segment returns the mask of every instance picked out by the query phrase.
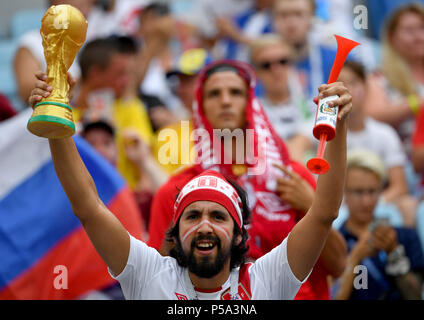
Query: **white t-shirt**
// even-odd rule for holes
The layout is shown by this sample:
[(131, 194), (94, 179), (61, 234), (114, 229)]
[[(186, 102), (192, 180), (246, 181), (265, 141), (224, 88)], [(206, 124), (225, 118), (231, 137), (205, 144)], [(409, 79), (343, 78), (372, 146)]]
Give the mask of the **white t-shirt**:
[[(130, 250), (126, 268), (116, 277), (109, 271), (112, 277), (120, 282), (125, 298), (131, 300), (179, 300), (190, 299), (190, 289), (185, 286), (185, 280), (186, 268), (180, 267), (175, 259), (171, 257), (162, 257), (155, 249), (148, 246), (143, 242), (130, 236)], [(248, 269), (248, 273), (250, 285), (251, 299), (290, 300), (294, 298), (302, 284), (306, 281), (307, 277), (301, 282), (293, 274), (287, 261), (287, 237), (281, 244), (268, 253), (252, 263)], [(229, 291), (230, 285), (230, 278), (215, 292), (202, 292), (195, 290), (199, 300), (218, 300)], [(239, 293), (241, 286), (241, 277), (239, 277)]]
[(348, 131), (347, 138), (347, 146), (348, 150), (356, 149), (358, 148), (363, 149), (365, 148), (377, 154), (381, 158), (387, 169), (397, 166), (403, 166), (406, 161), (406, 156), (400, 139), (397, 133), (390, 125), (377, 121), (373, 118), (367, 117), (365, 120), (365, 126), (364, 130), (357, 132)]

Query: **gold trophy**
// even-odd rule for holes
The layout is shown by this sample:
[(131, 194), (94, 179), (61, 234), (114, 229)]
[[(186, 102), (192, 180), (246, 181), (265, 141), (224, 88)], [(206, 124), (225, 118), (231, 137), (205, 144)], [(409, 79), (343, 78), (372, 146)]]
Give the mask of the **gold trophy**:
[(70, 5), (59, 5), (52, 6), (47, 10), (42, 19), (40, 32), (42, 37), (42, 43), (44, 50), (44, 54), (47, 64), (47, 82), (53, 89), (49, 98), (44, 98), (34, 106), (34, 110), (32, 115), (28, 122), (27, 127), (30, 132), (38, 136), (48, 138), (65, 138), (73, 135), (75, 131), (75, 125), (73, 120), (72, 109), (69, 105), (68, 93), (70, 88), (67, 79), (67, 72), (74, 60), (77, 53), (85, 41), (87, 28), (88, 23), (82, 13), (77, 9)]

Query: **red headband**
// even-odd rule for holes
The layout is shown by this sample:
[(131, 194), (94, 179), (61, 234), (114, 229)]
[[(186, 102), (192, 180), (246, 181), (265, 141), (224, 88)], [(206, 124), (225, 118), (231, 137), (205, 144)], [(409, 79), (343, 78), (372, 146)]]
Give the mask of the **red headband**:
[(237, 224), (240, 230), (243, 224), (242, 211), (242, 205), (241, 200), (237, 192), (232, 185), (227, 182), (224, 177), (217, 172), (212, 170), (208, 170), (194, 178), (187, 183), (181, 191), (174, 205), (174, 226), (177, 223), (184, 209), (190, 204), (196, 201), (210, 201), (215, 202), (225, 207)]

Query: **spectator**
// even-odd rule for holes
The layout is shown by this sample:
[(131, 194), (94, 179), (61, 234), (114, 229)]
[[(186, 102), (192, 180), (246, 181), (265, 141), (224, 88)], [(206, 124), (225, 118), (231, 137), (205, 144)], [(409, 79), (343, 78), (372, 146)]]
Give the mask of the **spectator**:
[(400, 140), (397, 134), (391, 126), (373, 119), (364, 114), (364, 105), (367, 94), (366, 87), (366, 77), (364, 69), (361, 65), (355, 62), (347, 61), (340, 74), (339, 80), (345, 83), (352, 95), (354, 107), (348, 120), (348, 132), (347, 143), (348, 149), (365, 148), (377, 154), (382, 160), (387, 171), (387, 182), (380, 199), (383, 202), (392, 202), (396, 204), (403, 216), (404, 225), (410, 227), (415, 227), (415, 215), (417, 204), (417, 200), (409, 194), (408, 186), (405, 174), (405, 166), (408, 162)]
[(207, 64), (211, 61), (207, 51), (200, 48), (193, 48), (185, 51), (180, 55), (178, 57), (171, 69), (166, 74), (167, 80), (173, 93), (178, 101), (178, 105), (175, 109), (179, 116), (180, 120), (187, 120), (191, 119), (192, 109), (194, 98), (198, 72)]
[(383, 60), (380, 72), (372, 75), (369, 80), (369, 92), (366, 104), (366, 112), (374, 118), (392, 125), (397, 131), (409, 156), (411, 151), (410, 141), (413, 128), (414, 118), (423, 102), (424, 94), (424, 8), (418, 4), (411, 4), (396, 10), (387, 23), (384, 34), (383, 45)]
[[(162, 254), (167, 255), (173, 243), (164, 242), (164, 236), (173, 218), (172, 204), (178, 191), (192, 178), (206, 169), (214, 169), (240, 184), (247, 190), (252, 208), (252, 219), (249, 228), (249, 257), (256, 259), (273, 249), (291, 230), (307, 211), (313, 198), (314, 178), (301, 164), (291, 161), (285, 145), (273, 129), (254, 95), (255, 74), (246, 64), (236, 61), (220, 62), (212, 64), (203, 69), (199, 77), (199, 83), (196, 93), (196, 102), (193, 109), (193, 122), (197, 138), (197, 153), (201, 148), (202, 152), (195, 160), (195, 165), (180, 171), (171, 178), (165, 185), (160, 188), (153, 201), (149, 231), (150, 237), (148, 244), (159, 250)], [(309, 279), (302, 288), (298, 297), (313, 299), (328, 299), (327, 274), (340, 274), (344, 267), (345, 251), (343, 238), (333, 229), (326, 245), (325, 253), (322, 257), (325, 262), (320, 261)], [(237, 141), (233, 139), (232, 150), (223, 148), (221, 143), (212, 143), (213, 129), (227, 129), (231, 131), (243, 129), (252, 129), (259, 133), (259, 127), (267, 132), (267, 144), (256, 140), (254, 150), (249, 155), (256, 154), (260, 157), (255, 164), (249, 164), (248, 160), (237, 162), (235, 153)], [(272, 145), (274, 149), (273, 154), (275, 158), (261, 148), (266, 148)], [(260, 170), (264, 165), (266, 169), (265, 174), (255, 174), (250, 171)], [(346, 97), (343, 87), (337, 87), (341, 96)], [(232, 159), (228, 165), (227, 158), (230, 154)], [(273, 167), (274, 163), (280, 164), (280, 168)], [(215, 158), (218, 153), (221, 158)]]
[(167, 107), (163, 101), (156, 96), (144, 93), (140, 91), (138, 95), (140, 99), (146, 107), (148, 112), (152, 127), (154, 133), (158, 132), (159, 129), (173, 123), (177, 121), (177, 117), (174, 112), (173, 112)]
[(298, 154), (297, 150), (297, 144), (294, 144), (295, 138), (300, 132), (310, 132), (313, 125), (314, 106), (309, 106), (305, 96), (300, 75), (292, 65), (293, 55), (293, 51), (290, 45), (289, 45), (277, 35), (267, 35), (254, 41), (251, 46), (251, 62), (258, 76), (258, 79), (264, 88), (264, 97), (260, 101), (279, 136), (286, 142), (291, 155)]
[[(198, 48), (194, 48), (185, 51), (179, 56), (175, 64), (172, 68), (166, 75), (172, 91), (177, 101), (176, 116), (172, 117), (168, 116), (168, 123), (170, 119), (174, 122), (169, 123), (158, 131), (155, 137), (155, 142), (153, 148), (154, 152), (162, 166), (168, 173), (173, 173), (179, 168), (184, 165), (191, 164), (193, 159), (189, 157), (182, 157), (183, 154), (187, 156), (194, 146), (191, 136), (193, 128), (192, 119), (192, 108), (195, 96), (195, 91), (198, 72), (208, 63), (209, 59), (207, 52), (203, 49)], [(167, 161), (168, 154), (164, 154), (160, 151), (169, 143), (173, 143), (173, 149), (178, 151), (173, 158), (171, 155), (172, 161)], [(171, 131), (176, 134), (177, 138), (172, 142), (166, 138)]]
[(115, 129), (108, 121), (102, 120), (91, 122), (85, 122), (83, 125), (83, 129), (80, 135), (95, 149), (111, 164), (116, 167), (117, 155), (117, 149), (115, 141)]
[[(31, 91), (33, 89), (36, 79), (32, 76), (40, 70), (45, 71), (47, 67), (44, 55), (44, 50), (42, 44), (42, 39), (40, 34), (40, 30), (30, 30), (20, 38), (18, 48), (15, 54), (14, 61), (14, 69), (19, 95), (22, 101), (27, 101)], [(86, 1), (84, 0), (49, 0), (47, 6), (65, 4), (69, 4), (80, 10), (88, 20), (89, 15), (93, 8), (93, 0)], [(79, 79), (80, 72), (77, 64), (74, 60), (74, 64), (70, 67), (69, 71), (75, 79)], [(87, 27), (90, 28), (90, 22)]]
[(167, 5), (163, 3), (151, 3), (142, 10), (139, 16), (139, 29), (137, 37), (138, 41), (142, 44), (143, 50), (139, 53), (143, 56), (139, 60), (139, 66), (137, 82), (139, 82), (141, 93), (156, 96), (168, 107), (172, 110), (172, 94), (167, 85), (165, 72), (170, 68), (172, 62), (172, 58), (170, 43), (176, 33), (176, 22), (171, 14)]
[[(381, 220), (373, 220), (373, 213), (382, 189), (385, 173), (384, 165), (379, 157), (368, 151), (350, 151), (348, 154), (345, 190), (345, 200), (349, 210), (349, 217), (346, 223), (342, 226), (341, 231), (347, 241), (349, 253), (348, 260), (348, 266), (340, 280), (340, 287), (336, 288), (335, 299), (368, 300), (383, 299), (387, 300), (410, 299), (421, 299), (424, 265), (424, 258), (423, 251), (416, 233), (413, 229), (401, 228), (395, 228)], [(354, 276), (359, 276), (356, 267), (360, 265), (367, 268), (367, 287), (354, 288)]]
[(298, 69), (305, 72), (307, 81), (307, 94), (310, 99), (316, 94), (315, 90), (323, 83), (327, 82), (336, 52), (333, 48), (320, 44), (311, 31), (312, 29), (315, 10), (315, 0), (275, 0), (273, 11), (273, 23), (276, 32), (294, 48), (295, 63)]

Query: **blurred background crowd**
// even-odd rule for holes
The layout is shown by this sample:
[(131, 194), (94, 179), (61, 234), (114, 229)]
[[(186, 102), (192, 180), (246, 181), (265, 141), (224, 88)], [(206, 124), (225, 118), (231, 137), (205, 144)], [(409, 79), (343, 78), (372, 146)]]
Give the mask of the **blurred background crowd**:
[[(347, 254), (343, 270), (327, 277), (330, 299), (373, 299), (422, 298), (424, 230), (424, 1), (390, 0), (112, 0), (39, 0), (0, 4), (0, 128), (30, 109), (27, 102), (36, 80), (34, 74), (39, 70), (46, 70), (40, 30), (41, 18), (49, 5), (70, 4), (81, 10), (88, 22), (87, 39), (69, 71), (76, 83), (71, 103), (78, 132), (122, 177), (133, 192), (141, 222), (140, 238), (147, 242), (156, 231), (155, 211), (151, 209), (156, 192), (173, 175), (186, 167), (181, 154), (170, 163), (164, 160), (170, 156), (161, 152), (168, 141), (160, 134), (169, 129), (176, 130), (178, 147), (193, 145), (182, 133), (185, 125), (192, 131), (192, 106), (195, 101), (196, 75), (208, 63), (221, 59), (236, 59), (249, 63), (255, 70), (258, 80), (255, 92), (278, 134), (287, 145), (291, 158), (305, 165), (316, 152), (317, 142), (312, 133), (316, 109), (313, 99), (317, 94), (319, 85), (327, 81), (337, 49), (334, 33), (359, 42), (360, 46), (353, 50), (339, 77), (349, 89), (353, 98), (353, 110), (348, 120), (348, 173), (344, 200), (339, 215), (333, 226), (343, 236)], [(383, 269), (387, 259), (392, 259), (400, 243), (409, 262), (408, 271), (414, 271), (417, 291), (396, 289), (397, 282), (390, 277), (392, 271)], [(116, 283), (109, 281), (107, 288), (95, 287), (72, 298), (101, 299), (123, 298)], [(369, 279), (368, 290), (354, 288), (354, 272), (348, 268), (359, 264), (367, 266)], [(8, 193), (1, 190), (3, 172), (19, 172), (21, 167), (12, 165), (0, 168), (0, 215), (7, 215), (8, 208), (2, 205), (2, 200)], [(382, 245), (372, 250), (365, 245), (373, 235)], [(0, 284), (0, 295), (13, 281), (5, 276), (5, 281)], [(0, 272), (7, 274), (9, 266), (3, 266), (0, 259)], [(4, 298), (21, 298), (17, 293)], [(414, 230), (410, 235), (403, 230)]]

